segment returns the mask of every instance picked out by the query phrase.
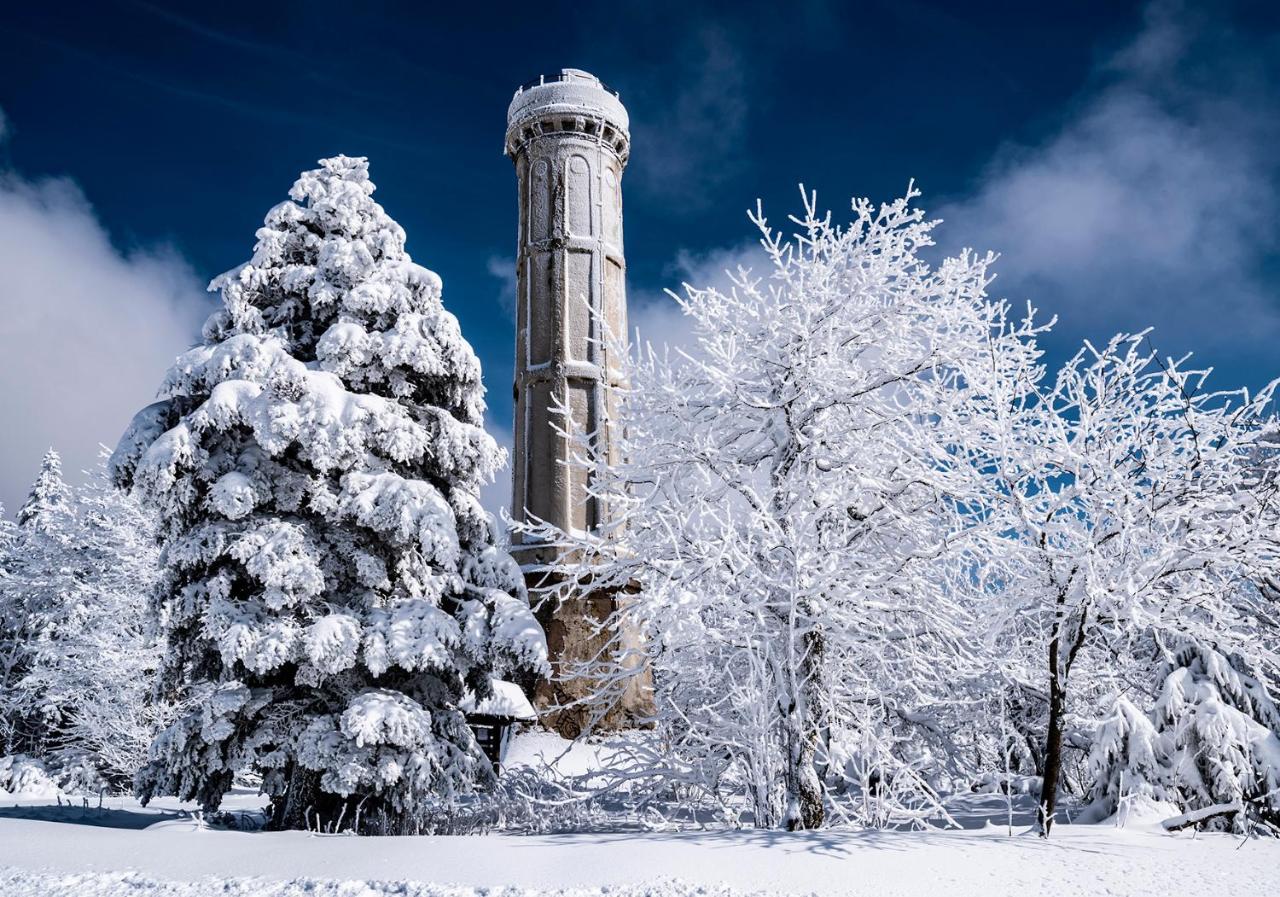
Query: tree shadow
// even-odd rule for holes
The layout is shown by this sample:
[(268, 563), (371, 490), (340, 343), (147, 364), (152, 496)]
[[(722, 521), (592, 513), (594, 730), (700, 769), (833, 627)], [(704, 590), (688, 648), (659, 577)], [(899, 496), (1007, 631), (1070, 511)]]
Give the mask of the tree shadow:
[(931, 824), (940, 827), (958, 827), (965, 830), (975, 830), (993, 827), (998, 828), (1012, 826), (1015, 830), (1035, 825), (1037, 820), (1036, 801), (1032, 796), (1024, 794), (1006, 795), (1002, 793), (962, 793), (951, 796), (945, 803), (953, 825), (940, 816), (930, 819)]
[(22, 804), (8, 807), (0, 806), (0, 818), (28, 820), (131, 830), (141, 830), (163, 821), (179, 819), (189, 815), (178, 811), (143, 810), (77, 805), (70, 803), (59, 804)]

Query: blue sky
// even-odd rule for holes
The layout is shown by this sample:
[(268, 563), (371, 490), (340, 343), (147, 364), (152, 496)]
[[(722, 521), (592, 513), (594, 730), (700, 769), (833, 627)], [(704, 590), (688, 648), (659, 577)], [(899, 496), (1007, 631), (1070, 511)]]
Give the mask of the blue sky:
[(132, 411), (149, 401), (167, 362), (190, 341), (215, 299), (201, 292), (209, 277), (246, 259), (263, 214), (318, 157), (338, 153), (369, 156), (380, 202), (405, 227), (414, 259), (443, 275), (446, 299), (484, 363), (495, 431), (509, 431), (513, 331), (510, 276), (515, 236), (515, 181), (501, 150), (506, 106), (516, 84), (567, 65), (591, 70), (619, 91), (634, 123), (632, 160), (623, 183), (633, 320), (657, 339), (680, 339), (680, 324), (660, 295), (663, 287), (715, 279), (719, 268), (752, 255), (746, 210), (759, 196), (776, 221), (795, 208), (801, 180), (839, 213), (853, 194), (891, 200), (914, 178), (927, 208), (947, 220), (938, 234), (945, 250), (970, 245), (1003, 253), (994, 292), (1062, 319), (1049, 347), (1058, 359), (1085, 338), (1154, 325), (1158, 345), (1216, 366), (1218, 385), (1257, 385), (1280, 374), (1280, 249), (1280, 13), (1273, 4), (1074, 2), (1069, 4), (890, 2), (784, 4), (610, 3), (468, 4), (298, 3), (9, 5), (0, 35), (0, 414), (0, 500), (13, 512), (49, 443), (62, 449), (73, 472), (92, 463), (97, 442), (113, 443)]

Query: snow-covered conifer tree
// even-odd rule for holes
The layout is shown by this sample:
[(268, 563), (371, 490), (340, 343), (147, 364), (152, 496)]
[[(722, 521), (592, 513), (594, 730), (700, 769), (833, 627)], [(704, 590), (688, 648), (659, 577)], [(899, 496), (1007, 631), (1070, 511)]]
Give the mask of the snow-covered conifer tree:
[(161, 734), (139, 782), (142, 798), (170, 792), (215, 808), (239, 771), (260, 770), (276, 827), (300, 827), (319, 817), (383, 831), (414, 831), (416, 810), (427, 797), (467, 789), (491, 774), (457, 706), (468, 691), (486, 697), (492, 673), (546, 669), (545, 641), (528, 608), (520, 569), (500, 547), (477, 497), (481, 483), (501, 465), (501, 450), (481, 426), (484, 406), (480, 366), (453, 316), (442, 307), (440, 278), (409, 260), (403, 230), (374, 202), (365, 159), (339, 156), (302, 175), (286, 200), (268, 213), (251, 260), (212, 281), (224, 304), (205, 324), (205, 343), (178, 358), (164, 382), (161, 401), (140, 412), (112, 458), (118, 484), (137, 487), (162, 518), (166, 572), (157, 607), (169, 636), (161, 687), (171, 692), (208, 687), (196, 710)]
[(43, 458), (39, 473), (26, 500), (16, 514), (17, 524), (38, 529), (55, 526), (58, 515), (64, 515), (69, 512), (70, 492), (62, 477), (61, 460), (57, 452), (50, 447)]
[(1105, 812), (1118, 812), (1127, 800), (1138, 798), (1160, 801), (1168, 799), (1168, 774), (1159, 734), (1145, 712), (1123, 695), (1115, 700), (1110, 715), (1103, 720), (1095, 733), (1089, 760), (1090, 773), (1093, 779), (1092, 797), (1103, 805)]
[(61, 692), (37, 688), (28, 680), (41, 653), (56, 636), (56, 621), (80, 599), (85, 579), (74, 539), (75, 517), (70, 490), (62, 478), (60, 457), (52, 448), (46, 452), (37, 477), (17, 517), (19, 524), (10, 534), (11, 547), (4, 577), (0, 577), (0, 736), (4, 752), (41, 755), (56, 745), (63, 720)]
[(1263, 681), (1243, 671), (1244, 659), (1230, 657), (1202, 643), (1183, 638), (1159, 670), (1160, 685), (1149, 716), (1122, 698), (1099, 732), (1091, 758), (1095, 779), (1092, 796), (1107, 811), (1115, 811), (1129, 795), (1139, 794), (1175, 804), (1190, 817), (1202, 819), (1206, 828), (1247, 831), (1250, 819), (1262, 820), (1280, 834), (1280, 712)]
[(1242, 663), (1201, 643), (1185, 640), (1165, 665), (1163, 682), (1153, 710), (1154, 727), (1165, 735), (1173, 784), (1183, 807), (1192, 811), (1233, 803), (1243, 808), (1236, 817), (1218, 817), (1209, 827), (1245, 829), (1247, 816), (1259, 816), (1280, 834), (1280, 712), (1263, 682), (1238, 668)]
[(0, 576), (4, 575), (13, 559), (13, 546), (17, 538), (17, 524), (8, 518), (3, 504), (0, 502)]

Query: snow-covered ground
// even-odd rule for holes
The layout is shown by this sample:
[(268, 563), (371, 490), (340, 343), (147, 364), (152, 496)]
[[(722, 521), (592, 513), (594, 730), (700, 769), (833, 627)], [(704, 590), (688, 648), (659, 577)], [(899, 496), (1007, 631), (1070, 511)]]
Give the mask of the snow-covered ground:
[[(1242, 840), (1228, 835), (1164, 834), (1149, 820), (1127, 825), (1060, 825), (1049, 842), (1003, 826), (924, 832), (840, 831), (800, 834), (749, 831), (531, 836), (496, 835), (366, 838), (298, 833), (252, 833), (206, 829), (169, 801), (142, 808), (129, 799), (107, 800), (103, 808), (0, 799), (0, 893), (6, 897), (373, 897), (445, 897), (600, 894), (622, 897), (766, 893), (902, 895), (1082, 895), (1265, 894), (1280, 885), (1280, 840)], [(1002, 800), (988, 797), (973, 809), (999, 817)], [(233, 798), (232, 807), (249, 808), (257, 801), (249, 794)]]
[[(289, 832), (264, 833), (208, 828), (178, 801), (158, 800), (144, 808), (130, 798), (72, 800), (50, 793), (0, 794), (0, 897), (481, 897), (569, 897), (606, 894), (610, 897), (732, 897), (754, 893), (838, 895), (992, 897), (999, 895), (1082, 895), (1265, 894), (1280, 885), (1280, 839), (1246, 840), (1223, 834), (1163, 833), (1158, 824), (1166, 810), (1135, 810), (1126, 824), (1059, 825), (1048, 842), (1029, 834), (1030, 799), (1018, 796), (1011, 837), (1005, 799), (1000, 795), (966, 795), (951, 803), (961, 829), (922, 831), (830, 831), (796, 834), (743, 830), (545, 835), (496, 835), (369, 838)], [(551, 765), (563, 775), (583, 775), (596, 767), (608, 746), (568, 742), (546, 732), (524, 732), (514, 740), (507, 767)], [(223, 803), (226, 811), (251, 814), (260, 810), (261, 797), (238, 790)]]

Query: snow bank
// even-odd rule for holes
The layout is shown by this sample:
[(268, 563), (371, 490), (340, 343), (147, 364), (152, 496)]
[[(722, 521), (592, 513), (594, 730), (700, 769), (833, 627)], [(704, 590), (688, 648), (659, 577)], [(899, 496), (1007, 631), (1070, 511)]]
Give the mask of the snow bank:
[(507, 769), (528, 768), (546, 771), (554, 776), (570, 778), (596, 773), (608, 767), (623, 743), (600, 739), (589, 741), (571, 741), (555, 733), (537, 729), (532, 729), (515, 735), (504, 764)]

